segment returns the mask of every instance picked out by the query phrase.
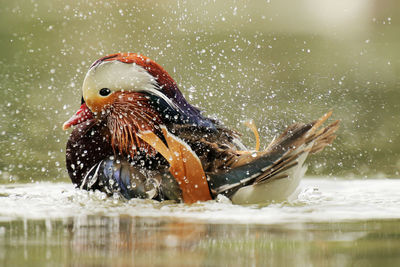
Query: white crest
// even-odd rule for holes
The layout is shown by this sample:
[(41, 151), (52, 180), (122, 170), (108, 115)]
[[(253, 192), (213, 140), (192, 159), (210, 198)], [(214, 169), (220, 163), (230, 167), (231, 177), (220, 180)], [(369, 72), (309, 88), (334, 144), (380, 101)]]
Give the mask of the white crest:
[(155, 78), (151, 75), (142, 67), (134, 63), (130, 64), (115, 60), (113, 61), (105, 61), (95, 66), (88, 71), (83, 84), (83, 90), (95, 90), (97, 91), (103, 88), (108, 88), (112, 91), (139, 91), (155, 89), (157, 88)]

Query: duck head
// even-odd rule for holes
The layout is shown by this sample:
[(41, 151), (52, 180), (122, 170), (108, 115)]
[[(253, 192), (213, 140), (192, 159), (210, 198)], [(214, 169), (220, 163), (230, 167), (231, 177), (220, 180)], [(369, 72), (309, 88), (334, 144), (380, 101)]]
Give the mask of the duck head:
[(151, 154), (155, 154), (155, 150), (136, 136), (139, 131), (151, 131), (157, 134), (160, 130), (160, 125), (167, 125), (171, 123), (188, 124), (214, 129), (214, 125), (212, 121), (202, 116), (199, 110), (188, 103), (172, 78), (159, 64), (144, 56), (133, 53), (116, 53), (96, 60), (90, 67), (83, 83), (81, 108), (62, 126), (65, 130), (72, 126), (92, 120), (96, 120), (109, 128), (111, 138), (110, 142), (115, 151), (132, 156), (141, 151)]

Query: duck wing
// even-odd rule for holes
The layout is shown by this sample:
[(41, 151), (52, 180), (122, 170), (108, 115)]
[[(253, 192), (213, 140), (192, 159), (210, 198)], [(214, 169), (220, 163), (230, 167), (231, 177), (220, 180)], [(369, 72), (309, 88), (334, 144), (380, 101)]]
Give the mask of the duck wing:
[[(295, 191), (302, 176), (304, 175), (307, 167), (302, 165), (309, 154), (319, 152), (326, 146), (332, 143), (336, 136), (335, 133), (339, 126), (339, 121), (334, 122), (325, 127), (321, 127), (324, 122), (330, 117), (331, 111), (319, 119), (313, 122), (306, 124), (297, 123), (290, 126), (263, 151), (242, 151), (240, 156), (232, 157), (230, 161), (226, 163), (229, 168), (223, 171), (218, 170), (208, 174), (209, 178), (210, 189), (214, 197), (220, 193), (227, 196), (237, 203), (259, 203), (271, 200), (281, 200), (285, 199)], [(271, 182), (281, 180), (275, 183)]]

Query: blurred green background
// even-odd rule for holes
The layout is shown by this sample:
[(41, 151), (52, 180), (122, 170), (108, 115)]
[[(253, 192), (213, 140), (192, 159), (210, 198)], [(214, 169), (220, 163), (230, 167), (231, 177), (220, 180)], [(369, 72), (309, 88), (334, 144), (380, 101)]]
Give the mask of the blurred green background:
[(63, 132), (61, 126), (79, 107), (81, 94), (80, 89), (85, 73), (92, 62), (103, 55), (126, 51), (142, 53), (160, 63), (173, 76), (188, 99), (210, 116), (216, 116), (228, 126), (243, 132), (245, 142), (251, 147), (254, 141), (252, 135), (240, 122), (251, 118), (255, 120), (265, 145), (291, 122), (314, 120), (330, 109), (334, 110), (333, 118), (342, 120), (339, 136), (332, 147), (310, 159), (310, 175), (330, 175), (336, 177), (398, 177), (400, 168), (400, 52), (400, 2), (395, 0), (324, 0), (272, 1), (117, 1), (110, 3), (106, 1), (0, 0), (0, 89), (2, 94), (0, 109), (0, 183), (35, 181), (69, 181), (65, 168), (65, 144), (70, 132)]

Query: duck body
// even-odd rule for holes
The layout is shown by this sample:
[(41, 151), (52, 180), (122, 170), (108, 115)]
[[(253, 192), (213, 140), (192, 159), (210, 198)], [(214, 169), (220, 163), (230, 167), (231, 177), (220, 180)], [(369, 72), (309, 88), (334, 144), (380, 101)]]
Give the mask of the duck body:
[(77, 113), (64, 124), (64, 129), (75, 126), (67, 143), (66, 160), (67, 169), (72, 182), (78, 187), (88, 190), (99, 190), (111, 195), (117, 193), (128, 199), (133, 198), (146, 198), (190, 203), (209, 200), (215, 198), (220, 194), (227, 196), (235, 203), (242, 204), (261, 203), (288, 199), (295, 191), (306, 169), (303, 164), (309, 153), (316, 153), (332, 142), (335, 137), (334, 133), (338, 127), (338, 121), (321, 128), (322, 123), (329, 117), (329, 113), (318, 120), (308, 124), (294, 124), (272, 142), (265, 151), (249, 150), (241, 143), (239, 134), (225, 127), (215, 120), (203, 116), (199, 110), (188, 103), (179, 90), (175, 82), (161, 66), (146, 57), (132, 53), (110, 55), (97, 60), (90, 68), (84, 82), (82, 104)]

